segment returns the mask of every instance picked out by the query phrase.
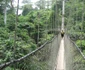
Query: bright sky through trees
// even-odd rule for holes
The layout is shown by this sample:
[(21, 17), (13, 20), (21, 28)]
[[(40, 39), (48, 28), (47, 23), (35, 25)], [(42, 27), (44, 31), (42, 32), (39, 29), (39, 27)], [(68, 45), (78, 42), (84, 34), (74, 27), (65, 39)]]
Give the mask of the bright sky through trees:
[[(33, 7), (35, 7), (35, 3), (40, 0), (31, 0), (31, 1), (33, 5)], [(19, 4), (21, 7), (23, 5), (22, 2), (24, 0), (19, 0), (20, 1)], [(14, 0), (14, 5), (17, 6), (17, 2), (18, 0)], [(22, 12), (22, 10), (19, 10), (19, 14), (23, 13)]]
[[(31, 1), (33, 4), (38, 1), (40, 0), (31, 0)], [(20, 5), (22, 5), (22, 1), (24, 0), (20, 0)], [(14, 0), (15, 2), (15, 6), (16, 4), (16, 2), (19, 0)]]

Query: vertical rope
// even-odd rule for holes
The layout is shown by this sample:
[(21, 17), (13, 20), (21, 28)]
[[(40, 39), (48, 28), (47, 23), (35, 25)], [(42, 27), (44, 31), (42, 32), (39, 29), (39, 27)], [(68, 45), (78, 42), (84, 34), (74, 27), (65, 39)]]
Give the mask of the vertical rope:
[[(82, 17), (81, 24), (82, 22), (81, 27), (81, 37), (80, 38), (81, 42), (80, 49), (82, 46), (82, 41), (83, 33), (83, 29), (84, 17), (84, 0), (82, 3), (82, 15), (81, 19)], [(82, 49), (81, 50), (82, 52)]]
[[(37, 27), (38, 25), (38, 30), (37, 41), (37, 45), (39, 45), (39, 30), (40, 32), (39, 26), (39, 22), (38, 24)], [(38, 20), (40, 17), (39, 12), (37, 14), (38, 16)], [(40, 21), (39, 19), (38, 21)]]
[(51, 16), (50, 24), (51, 22), (51, 35), (52, 33), (52, 22), (53, 18), (52, 17), (52, 12), (50, 18)]
[(57, 14), (56, 9), (56, 3), (55, 5), (55, 9), (54, 20), (54, 35), (56, 31), (55, 28), (56, 30), (56, 12)]
[(53, 20), (52, 18), (52, 34), (54, 34), (54, 21), (55, 23), (54, 16), (54, 12), (55, 8), (54, 8), (52, 16)]
[[(69, 23), (71, 23), (70, 18), (71, 18), (71, 10), (73, 9), (70, 7), (68, 8), (69, 12), (68, 12), (68, 21), (67, 24), (69, 28)], [(68, 29), (67, 29), (68, 30)], [(68, 31), (67, 31), (68, 32)]]
[(55, 20), (55, 35), (58, 30), (56, 29), (58, 28), (57, 25), (57, 19), (58, 21), (57, 17), (58, 19), (57, 14), (57, 1), (56, 4), (56, 9)]
[(58, 2), (57, 4), (57, 9), (58, 7), (57, 12), (57, 23), (58, 31), (60, 29), (59, 24), (59, 13)]

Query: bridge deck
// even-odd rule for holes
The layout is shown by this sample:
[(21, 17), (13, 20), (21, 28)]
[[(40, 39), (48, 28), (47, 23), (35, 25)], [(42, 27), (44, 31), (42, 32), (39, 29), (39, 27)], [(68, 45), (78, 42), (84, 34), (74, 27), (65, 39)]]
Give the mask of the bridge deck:
[(56, 68), (55, 70), (65, 70), (65, 64), (64, 53), (65, 49), (64, 51), (64, 38), (62, 38), (60, 44), (60, 46), (57, 59)]

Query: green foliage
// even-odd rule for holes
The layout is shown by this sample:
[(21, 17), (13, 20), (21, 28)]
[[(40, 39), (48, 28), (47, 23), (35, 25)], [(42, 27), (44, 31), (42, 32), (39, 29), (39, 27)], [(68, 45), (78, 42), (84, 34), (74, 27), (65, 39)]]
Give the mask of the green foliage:
[(83, 54), (85, 55), (85, 50), (83, 50)]
[(20, 30), (19, 28), (17, 31), (17, 36), (23, 38), (21, 39), (27, 42), (29, 38), (28, 34), (26, 29)]
[[(51, 33), (48, 34), (48, 31), (46, 31), (46, 26), (48, 29), (48, 25), (50, 27), (52, 26), (49, 24), (52, 24), (49, 19), (51, 19), (51, 16), (55, 14), (54, 13), (52, 10), (33, 10), (31, 6), (27, 7), (29, 6), (28, 5), (24, 6), (22, 15), (19, 15), (17, 20), (17, 24), (16, 21), (16, 16), (14, 15), (17, 15), (12, 12), (13, 13), (9, 13), (12, 11), (11, 8), (9, 10), (7, 14), (7, 23), (8, 24), (4, 25), (4, 16), (2, 15), (0, 15), (0, 64), (4, 62), (10, 61), (11, 60), (15, 58), (15, 59), (17, 59), (21, 57), (22, 57), (30, 52), (31, 52), (37, 48), (45, 42), (47, 41), (45, 40), (50, 40), (53, 36), (53, 34)], [(16, 34), (16, 43), (15, 40), (15, 24), (17, 25)], [(6, 70), (12, 70), (13, 68), (14, 67), (10, 67), (6, 68)], [(16, 46), (14, 46), (14, 41), (16, 44)], [(38, 33), (39, 35), (39, 42), (38, 39)], [(15, 51), (14, 53), (14, 49), (15, 47)], [(34, 63), (34, 67), (36, 66)], [(38, 30), (39, 27), (39, 32)], [(15, 53), (15, 57), (14, 56)], [(42, 65), (41, 63), (40, 65)]]
[(76, 43), (80, 48), (82, 48), (83, 51), (85, 48), (85, 40), (77, 40)]
[(26, 16), (21, 16), (17, 19), (19, 19), (19, 22), (23, 23), (21, 22), (27, 22), (28, 21), (28, 17)]
[(0, 14), (0, 27), (5, 26), (4, 24), (4, 20), (3, 17), (4, 19), (3, 15)]
[(13, 68), (9, 67), (8, 67), (4, 70), (13, 70)]
[(31, 3), (30, 5), (25, 5), (23, 8), (23, 10), (22, 15), (25, 16), (31, 11), (33, 10)]
[[(85, 34), (84, 30), (85, 32), (84, 25), (85, 20), (84, 19), (85, 15), (84, 12), (85, 14), (83, 7), (84, 9), (84, 2), (79, 0), (74, 0), (76, 1), (71, 0), (67, 2), (66, 3), (66, 11), (69, 11), (65, 13), (67, 14), (65, 15), (66, 17), (66, 26), (68, 33), (73, 40), (76, 40), (74, 41), (81, 39), (79, 38), (84, 39), (85, 39)], [(82, 36), (84, 38), (81, 38), (81, 34)], [(72, 14), (72, 12), (73, 12), (73, 13)]]
[(10, 31), (14, 31), (15, 27), (15, 19), (16, 21), (15, 16), (14, 14), (10, 14), (6, 17), (8, 17), (7, 22), (7, 27)]
[(85, 56), (85, 40), (77, 40), (76, 43), (82, 51)]
[(0, 38), (3, 39), (7, 39), (9, 37), (8, 30), (7, 28), (0, 27)]

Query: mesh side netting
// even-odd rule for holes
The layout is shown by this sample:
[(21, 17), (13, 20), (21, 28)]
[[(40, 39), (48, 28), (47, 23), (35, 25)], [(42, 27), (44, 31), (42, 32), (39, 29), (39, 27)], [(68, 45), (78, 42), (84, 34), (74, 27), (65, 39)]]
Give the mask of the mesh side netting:
[(60, 38), (61, 40), (60, 35), (59, 35), (57, 36), (53, 39), (53, 40), (48, 43), (41, 49), (31, 55), (24, 59), (16, 63), (14, 63), (4, 69), (5, 70), (54, 70), (55, 66), (56, 61), (55, 63), (57, 56), (58, 52), (60, 43)]
[(82, 53), (77, 46), (76, 44), (75, 46), (75, 43), (71, 41), (71, 39), (67, 36), (65, 36), (65, 56), (66, 66), (66, 70), (85, 70), (85, 60), (82, 54)]

